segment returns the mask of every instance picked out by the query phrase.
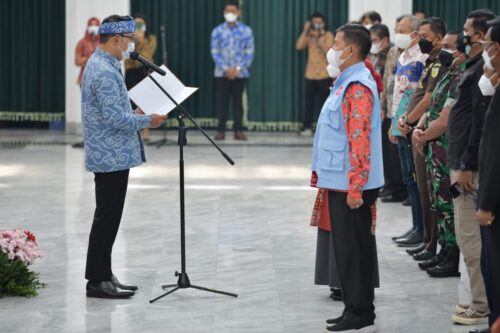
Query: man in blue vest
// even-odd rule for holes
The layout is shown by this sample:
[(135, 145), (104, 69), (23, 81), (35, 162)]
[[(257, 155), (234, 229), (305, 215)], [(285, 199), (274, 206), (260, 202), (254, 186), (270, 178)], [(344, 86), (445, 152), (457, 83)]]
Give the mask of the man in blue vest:
[(334, 250), (345, 307), (342, 316), (327, 320), (327, 330), (334, 332), (375, 332), (374, 294), (373, 279), (375, 260), (375, 248), (371, 231), (372, 219), (371, 207), (376, 201), (379, 189), (384, 185), (381, 139), (381, 127), (380, 106), (376, 83), (368, 69), (364, 66), (364, 61), (370, 51), (371, 45), (370, 31), (358, 24), (347, 24), (337, 30), (334, 47), (327, 54), (328, 63), (340, 72), (330, 94), (321, 111), (314, 140), (312, 170), (318, 177), (317, 186), (328, 190), (329, 208)]

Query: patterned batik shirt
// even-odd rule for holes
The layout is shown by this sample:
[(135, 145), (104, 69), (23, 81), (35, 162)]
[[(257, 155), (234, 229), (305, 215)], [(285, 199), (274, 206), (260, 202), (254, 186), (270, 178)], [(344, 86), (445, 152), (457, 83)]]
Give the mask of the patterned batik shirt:
[(151, 125), (151, 116), (137, 115), (133, 113), (121, 69), (121, 64), (116, 58), (98, 47), (87, 63), (85, 69), (82, 82), (82, 118), (85, 154), (85, 165), (87, 170), (93, 172), (111, 172), (125, 170), (140, 165), (145, 159), (143, 145), (138, 131)]
[(397, 63), (394, 88), (390, 118), (394, 118), (399, 119), (401, 115), (396, 115), (396, 111), (402, 98), (407, 90), (416, 88), (423, 73), (426, 66), (426, 60), (428, 55), (421, 53), (418, 43), (416, 45), (404, 51), (400, 56)]
[(211, 39), (211, 52), (215, 65), (214, 76), (218, 78), (225, 77), (225, 73), (228, 69), (240, 67), (239, 78), (249, 78), (249, 69), (254, 57), (254, 41), (252, 29), (241, 22), (237, 22), (235, 26), (231, 27), (225, 22), (216, 27), (212, 32)]
[(369, 88), (359, 83), (352, 83), (346, 90), (342, 104), (342, 110), (345, 127), (349, 144), (349, 155), (351, 168), (348, 173), (349, 183), (348, 194), (353, 198), (358, 199), (362, 198), (363, 187), (368, 181), (370, 169), (370, 161), (371, 147), (370, 140), (371, 120), (374, 101), (374, 96)]

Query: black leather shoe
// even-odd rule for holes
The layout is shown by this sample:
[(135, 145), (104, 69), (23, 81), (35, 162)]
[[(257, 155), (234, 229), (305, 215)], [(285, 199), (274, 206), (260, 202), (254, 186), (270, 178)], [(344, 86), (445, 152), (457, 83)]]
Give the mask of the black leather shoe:
[(444, 278), (445, 277), (460, 277), (460, 273), (458, 270), (458, 263), (448, 259), (443, 260), (441, 263), (434, 267), (428, 268), (427, 271), (430, 277)]
[(338, 318), (329, 319), (325, 322), (329, 325), (333, 325), (338, 323), (342, 321), (346, 316), (347, 312), (345, 308), (341, 316), (337, 317)]
[(458, 246), (449, 246), (446, 252), (446, 257), (442, 262), (435, 266), (427, 269), (427, 273), (432, 277), (456, 277), (460, 276), (459, 269), (459, 263), (460, 251)]
[(111, 282), (118, 288), (123, 289), (121, 290), (137, 291), (138, 289), (138, 287), (134, 285), (125, 285), (119, 282), (119, 281), (115, 275), (112, 275)]
[(379, 192), (378, 197), (381, 198), (382, 198), (392, 195), (393, 191), (390, 189), (386, 187), (385, 187)]
[(401, 247), (413, 247), (423, 242), (423, 235), (419, 232), (415, 232), (407, 238), (406, 238), (399, 240), (394, 241)]
[(413, 259), (417, 261), (426, 261), (432, 259), (435, 255), (435, 253), (424, 249), (424, 250), (418, 253), (413, 255)]
[(330, 319), (329, 319), (325, 322), (329, 325), (333, 325), (338, 323), (342, 321), (344, 317), (344, 315), (342, 315), (336, 318)]
[(439, 254), (426, 261), (421, 262), (418, 264), (419, 268), (423, 270), (427, 270), (429, 268), (434, 267), (438, 265), (443, 261), (445, 260), (444, 256), (442, 256)]
[(87, 297), (99, 298), (118, 299), (122, 299), (129, 298), (135, 294), (133, 291), (123, 290), (116, 287), (111, 281), (93, 282), (88, 281), (86, 288), (86, 293)]
[(410, 229), (406, 232), (403, 234), (399, 236), (395, 236), (391, 238), (394, 241), (398, 239), (406, 238), (407, 237), (412, 233), (414, 232), (414, 228)]
[(403, 201), (402, 205), (407, 207), (412, 205), (411, 204), (411, 203), (409, 198), (408, 198), (404, 201)]
[(392, 194), (388, 196), (382, 198), (381, 201), (385, 203), (390, 203), (403, 202), (405, 201), (407, 197), (405, 196), (398, 196), (394, 194)]
[(407, 254), (411, 256), (412, 256), (421, 252), (424, 250), (425, 250), (426, 244), (424, 243), (422, 243), (418, 245), (418, 246), (407, 249), (406, 250)]
[(340, 288), (330, 288), (331, 293), (330, 298), (331, 298), (336, 301), (341, 301), (343, 300), (342, 296), (342, 292)]

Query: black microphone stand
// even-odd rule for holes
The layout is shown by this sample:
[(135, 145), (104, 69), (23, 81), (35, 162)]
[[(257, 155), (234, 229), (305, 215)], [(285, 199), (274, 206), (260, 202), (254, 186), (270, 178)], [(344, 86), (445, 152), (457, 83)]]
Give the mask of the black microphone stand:
[(234, 297), (238, 297), (237, 294), (207, 288), (191, 284), (186, 269), (186, 255), (185, 232), (185, 197), (184, 166), (184, 147), (187, 143), (186, 132), (187, 130), (184, 123), (184, 118), (188, 118), (191, 122), (208, 140), (222, 155), (231, 165), (236, 164), (208, 135), (196, 122), (188, 111), (181, 105), (161, 86), (151, 74), (151, 70), (148, 76), (155, 84), (175, 105), (178, 112), (177, 118), (179, 123), (178, 132), (179, 158), (180, 193), (180, 225), (181, 247), (181, 272), (176, 271), (175, 275), (178, 279), (177, 284), (163, 285), (161, 289), (175, 288), (149, 301), (150, 304), (180, 289), (192, 288), (205, 291)]
[[(165, 28), (162, 24), (160, 27), (160, 31), (162, 44), (162, 62), (167, 68), (168, 66), (168, 61), (166, 45)], [(166, 145), (170, 142), (167, 138), (167, 128), (166, 124), (163, 124), (162, 128), (162, 132), (163, 136), (162, 139), (156, 141), (152, 141), (147, 144), (149, 146), (156, 146), (158, 149), (165, 145)]]

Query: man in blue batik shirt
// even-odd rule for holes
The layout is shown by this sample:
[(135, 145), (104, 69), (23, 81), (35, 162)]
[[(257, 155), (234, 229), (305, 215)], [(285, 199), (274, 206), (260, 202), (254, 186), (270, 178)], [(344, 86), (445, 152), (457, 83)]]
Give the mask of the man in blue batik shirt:
[(254, 42), (252, 29), (237, 20), (240, 14), (239, 5), (234, 2), (229, 2), (224, 9), (224, 14), (225, 22), (216, 27), (212, 32), (211, 39), (211, 52), (215, 65), (216, 110), (218, 118), (218, 132), (215, 138), (217, 140), (225, 140), (225, 134), (229, 99), (231, 96), (234, 113), (234, 128), (236, 140), (246, 140), (243, 130), (242, 120), (243, 116), (243, 110), (242, 97), (246, 81), (249, 76), (249, 68), (253, 60), (254, 54)]
[(137, 287), (124, 285), (112, 274), (111, 261), (112, 248), (120, 224), (127, 189), (129, 169), (145, 162), (144, 148), (138, 131), (144, 128), (160, 126), (167, 117), (154, 114), (148, 117), (139, 110), (132, 111), (121, 69), (120, 60), (126, 59), (135, 47), (135, 23), (132, 17), (113, 15), (105, 19), (99, 29), (100, 44), (88, 61), (84, 71), (82, 83), (82, 115), (85, 155), (85, 168), (95, 174), (96, 209), (90, 234), (85, 277), (88, 281), (87, 286), (87, 297), (110, 298), (127, 298), (132, 296)]

